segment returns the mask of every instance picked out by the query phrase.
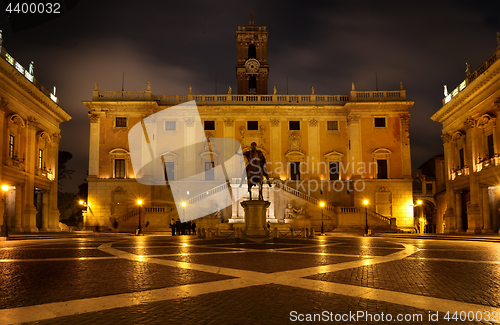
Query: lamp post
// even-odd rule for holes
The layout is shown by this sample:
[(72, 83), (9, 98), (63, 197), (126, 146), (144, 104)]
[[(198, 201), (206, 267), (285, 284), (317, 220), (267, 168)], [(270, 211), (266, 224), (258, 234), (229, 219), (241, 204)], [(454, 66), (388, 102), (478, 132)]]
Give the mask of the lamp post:
[(7, 207), (6, 196), (8, 189), (9, 191), (9, 186), (7, 185), (3, 185), (1, 186), (2, 190), (3, 194), (2, 193), (3, 207), (4, 211), (3, 212), (3, 223), (1, 227), (0, 233), (0, 237), (5, 237), (6, 241), (8, 238), (8, 234), (7, 215)]
[(322, 200), (320, 203), (322, 213), (322, 217), (321, 221), (322, 219), (321, 230), (321, 234), (324, 235), (324, 224), (323, 219), (324, 221), (323, 216), (323, 209), (325, 205), (325, 204)]
[(86, 202), (84, 200), (80, 200), (79, 203), (83, 208), (82, 209), (82, 219), (83, 229), (86, 229), (86, 220), (88, 207)]
[(365, 206), (365, 236), (368, 236), (368, 224), (367, 211), (367, 207), (369, 202), (368, 200), (364, 200), (363, 203)]
[(136, 235), (140, 235), (142, 231), (141, 220), (141, 206), (143, 203), (144, 202), (140, 199), (136, 201), (139, 206), (139, 218), (138, 231)]
[(182, 202), (181, 204), (183, 208), (183, 215), (182, 222), (186, 221), (185, 220), (185, 214), (186, 202)]

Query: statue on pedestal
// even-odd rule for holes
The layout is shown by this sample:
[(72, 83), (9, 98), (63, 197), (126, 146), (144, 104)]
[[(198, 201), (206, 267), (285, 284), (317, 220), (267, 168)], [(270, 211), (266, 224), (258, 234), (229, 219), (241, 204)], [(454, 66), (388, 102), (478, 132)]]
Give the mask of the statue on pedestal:
[(251, 190), (252, 186), (258, 186), (259, 190), (259, 200), (263, 200), (262, 186), (264, 177), (267, 179), (269, 186), (272, 186), (267, 172), (265, 168), (266, 162), (265, 158), (262, 152), (256, 148), (257, 144), (253, 141), (251, 144), (251, 149), (243, 154), (248, 161), (248, 165), (246, 167), (248, 190), (251, 201), (252, 199)]

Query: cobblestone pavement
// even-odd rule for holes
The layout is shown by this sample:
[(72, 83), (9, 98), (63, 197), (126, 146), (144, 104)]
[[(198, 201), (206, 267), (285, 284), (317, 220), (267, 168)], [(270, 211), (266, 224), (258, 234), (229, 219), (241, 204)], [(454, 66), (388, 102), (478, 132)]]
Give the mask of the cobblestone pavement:
[(122, 237), (39, 239), (33, 240), (0, 242), (0, 269), (1, 273), (0, 324), (28, 323), (35, 324), (283, 324), (295, 323), (424, 324), (481, 324), (500, 323), (500, 243), (490, 242), (401, 238), (343, 237), (326, 236), (313, 239), (281, 238), (258, 243), (232, 238), (197, 239), (193, 236), (131, 236)]

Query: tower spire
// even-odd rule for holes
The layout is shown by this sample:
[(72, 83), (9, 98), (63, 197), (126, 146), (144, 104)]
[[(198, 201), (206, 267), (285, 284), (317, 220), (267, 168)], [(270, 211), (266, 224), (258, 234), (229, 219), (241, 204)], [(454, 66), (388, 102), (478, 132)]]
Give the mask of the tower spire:
[(255, 25), (254, 24), (254, 18), (253, 20), (254, 13), (250, 13), (249, 24), (251, 26)]

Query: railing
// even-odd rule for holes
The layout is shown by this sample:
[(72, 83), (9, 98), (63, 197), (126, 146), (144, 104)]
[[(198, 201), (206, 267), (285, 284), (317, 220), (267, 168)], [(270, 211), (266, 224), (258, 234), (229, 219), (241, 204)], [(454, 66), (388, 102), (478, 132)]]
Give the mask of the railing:
[(369, 209), (365, 210), (365, 208), (361, 207), (339, 207), (341, 212), (339, 213), (344, 214), (367, 213), (364, 211), (367, 211), (369, 216), (373, 218), (376, 218), (385, 222), (386, 223), (390, 224), (390, 218), (384, 216), (374, 211)]
[[(134, 217), (138, 217), (139, 215), (139, 208), (134, 208), (134, 209), (121, 216), (117, 218), (117, 220), (126, 221)], [(166, 207), (146, 207), (142, 208), (141, 213), (145, 214), (146, 213), (164, 213), (168, 210), (167, 209)]]
[(27, 70), (18, 62), (10, 55), (6, 52), (5, 48), (0, 46), (0, 55), (4, 60), (10, 64), (22, 75), (29, 81), (37, 88), (49, 98), (56, 103), (60, 103), (59, 102), (58, 98), (39, 82), (30, 71)]
[(354, 91), (349, 95), (279, 95), (275, 94), (271, 95), (235, 95), (231, 94), (219, 95), (152, 95), (150, 91), (94, 91), (93, 100), (96, 101), (127, 100), (132, 101), (144, 101), (148, 100), (155, 101), (159, 104), (166, 105), (177, 104), (195, 100), (197, 104), (204, 105), (218, 104), (223, 103), (236, 105), (240, 104), (244, 105), (249, 103), (267, 105), (285, 105), (290, 104), (297, 105), (316, 105), (320, 104), (329, 105), (343, 105), (347, 102), (352, 101), (383, 101), (406, 100), (406, 94), (404, 89), (400, 91), (372, 91), (360, 92)]
[(139, 215), (139, 209), (133, 209), (133, 210), (128, 212), (122, 216), (118, 218), (118, 219), (122, 221), (126, 221), (131, 218)]
[(496, 53), (495, 53), (478, 67), (475, 71), (468, 75), (464, 81), (451, 92), (442, 100), (444, 106), (446, 104), (454, 97), (460, 92), (464, 89), (472, 82), (487, 70), (490, 66), (494, 64), (498, 58)]
[[(319, 200), (313, 197), (301, 192), (286, 185), (280, 182), (274, 182), (274, 185), (282, 190), (298, 197), (309, 202), (318, 206), (319, 208)], [(330, 211), (335, 212), (335, 207), (331, 206), (332, 205), (325, 204), (325, 205), (324, 209)]]
[(188, 203), (191, 204), (195, 203), (207, 197), (217, 193), (225, 189), (227, 189), (227, 183), (224, 183), (211, 189), (188, 200)]

